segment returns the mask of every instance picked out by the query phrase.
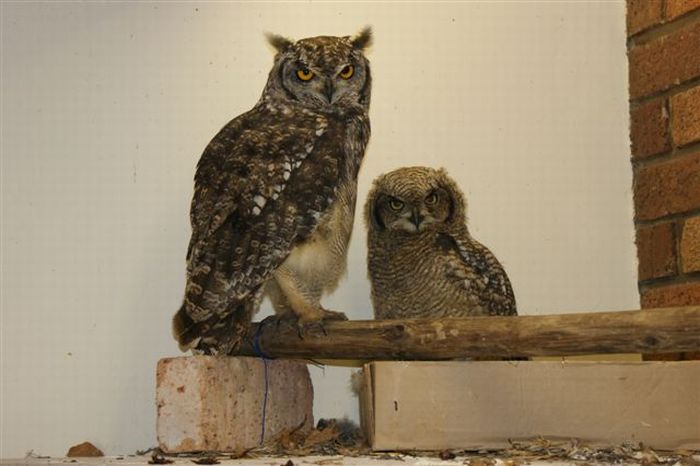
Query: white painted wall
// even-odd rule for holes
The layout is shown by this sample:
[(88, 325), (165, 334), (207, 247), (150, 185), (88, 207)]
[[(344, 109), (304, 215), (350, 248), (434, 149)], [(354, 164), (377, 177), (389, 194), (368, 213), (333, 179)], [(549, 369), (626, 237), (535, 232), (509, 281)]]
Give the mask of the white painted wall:
[[(373, 177), (398, 166), (421, 164), (446, 167), (468, 193), (472, 233), (491, 247), (509, 270), (522, 314), (628, 309), (638, 307), (629, 166), (624, 1), (587, 3), (356, 4), (120, 3), (2, 3), (2, 389), (0, 457), (19, 457), (32, 448), (38, 454), (62, 455), (68, 446), (88, 439), (113, 455), (154, 445), (154, 370), (157, 359), (178, 354), (168, 324), (182, 297), (189, 226), (187, 217), (195, 164), (207, 142), (222, 125), (257, 102), (273, 57), (262, 35), (267, 30), (297, 38), (323, 34), (350, 35), (366, 24), (374, 25), (377, 40), (370, 54), (373, 67), (372, 138), (360, 179), (360, 206)], [(356, 319), (370, 318), (363, 224), (357, 221), (347, 278), (327, 304)], [(349, 368), (313, 369), (317, 416), (357, 416), (356, 402), (347, 389)]]

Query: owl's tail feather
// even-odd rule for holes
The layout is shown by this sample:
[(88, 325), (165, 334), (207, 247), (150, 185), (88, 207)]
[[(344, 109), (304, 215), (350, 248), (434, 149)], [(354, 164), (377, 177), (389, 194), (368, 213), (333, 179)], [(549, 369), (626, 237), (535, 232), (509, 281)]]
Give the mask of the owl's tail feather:
[(186, 351), (196, 346), (201, 335), (201, 331), (200, 326), (187, 314), (185, 302), (173, 317), (172, 326), (173, 335), (179, 345), (181, 351)]
[[(234, 265), (236, 261), (228, 259), (236, 257), (235, 246), (245, 240), (236, 237), (237, 231), (235, 227), (236, 216), (229, 216), (224, 225), (219, 228), (203, 242), (188, 252), (188, 274), (183, 304), (173, 318), (173, 334), (183, 351), (191, 349), (209, 354), (227, 355), (237, 350), (248, 331), (252, 317), (257, 310), (261, 293), (260, 286), (243, 294), (233, 286), (233, 277), (237, 269)], [(247, 257), (249, 252), (244, 250), (239, 257)], [(199, 247), (204, 252), (198, 253)]]
[(197, 322), (188, 314), (185, 302), (173, 318), (173, 334), (182, 351), (195, 350), (210, 354), (227, 355), (236, 351), (247, 334), (255, 309), (255, 302), (244, 301), (235, 303), (225, 315), (221, 316), (214, 314), (202, 321)]

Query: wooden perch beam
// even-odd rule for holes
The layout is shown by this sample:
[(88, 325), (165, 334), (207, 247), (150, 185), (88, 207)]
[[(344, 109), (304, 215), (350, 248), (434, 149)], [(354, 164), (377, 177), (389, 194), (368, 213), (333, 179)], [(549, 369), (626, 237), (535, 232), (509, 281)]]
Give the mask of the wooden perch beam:
[(414, 360), (434, 360), (473, 357), (504, 357), (557, 356), (614, 353), (652, 353), (700, 351), (700, 306), (630, 311), (511, 317), (485, 317), (437, 319), (349, 321), (334, 321), (325, 324), (325, 334), (318, 325), (307, 329), (303, 339), (299, 337), (296, 326), (289, 322), (275, 323), (253, 324), (246, 341), (240, 349), (238, 355), (257, 356), (252, 344), (256, 339), (263, 354), (270, 357), (325, 359)]

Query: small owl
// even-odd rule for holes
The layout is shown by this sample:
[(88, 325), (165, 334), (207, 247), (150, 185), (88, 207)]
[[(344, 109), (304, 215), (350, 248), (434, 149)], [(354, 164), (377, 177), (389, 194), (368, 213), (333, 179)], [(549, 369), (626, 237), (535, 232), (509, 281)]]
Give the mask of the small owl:
[(327, 319), (345, 319), (342, 313), (325, 310), (320, 303), (322, 295), (333, 290), (344, 272), (356, 201), (357, 177), (370, 134), (369, 111), (371, 86), (369, 62), (363, 52), (371, 40), (371, 31), (367, 28), (354, 37), (313, 37), (294, 42), (279, 36), (268, 36), (277, 52), (262, 96), (254, 108), (229, 122), (208, 144), (197, 166), (191, 212), (192, 234), (187, 254), (187, 279), (184, 301), (173, 321), (173, 332), (182, 349), (192, 348), (211, 354), (229, 354), (238, 347), (263, 296), (269, 296), (278, 315), (296, 317), (301, 326)]
[(375, 319), (460, 317), (490, 315), (517, 315), (514, 296), (509, 280), (502, 266), (489, 250), (470, 236), (466, 222), (466, 206), (462, 192), (445, 171), (424, 167), (406, 167), (383, 175), (375, 180), (365, 207), (366, 222), (368, 227), (368, 268)]

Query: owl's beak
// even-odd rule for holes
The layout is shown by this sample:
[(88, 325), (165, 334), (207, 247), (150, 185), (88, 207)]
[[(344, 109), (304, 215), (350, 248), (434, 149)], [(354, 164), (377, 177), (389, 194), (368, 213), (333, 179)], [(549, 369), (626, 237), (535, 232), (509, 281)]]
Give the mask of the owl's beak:
[(421, 224), (425, 217), (421, 215), (417, 209), (413, 209), (415, 210), (412, 210), (411, 220), (414, 225), (415, 225), (417, 230), (419, 230)]
[(334, 91), (335, 91), (334, 86), (332, 79), (329, 78), (325, 80), (324, 93), (326, 97), (329, 104), (332, 104)]

